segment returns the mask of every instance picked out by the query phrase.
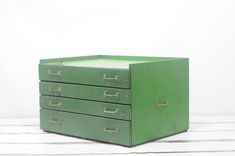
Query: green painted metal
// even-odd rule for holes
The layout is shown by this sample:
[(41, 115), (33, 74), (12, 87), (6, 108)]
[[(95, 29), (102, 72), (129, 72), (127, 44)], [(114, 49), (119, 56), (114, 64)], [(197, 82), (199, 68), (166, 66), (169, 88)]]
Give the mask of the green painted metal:
[[(130, 78), (129, 65), (139, 63), (173, 60), (177, 58), (163, 57), (145, 57), (123, 56), (100, 55), (96, 55), (92, 56), (72, 57), (64, 58), (44, 59), (40, 60), (39, 69), (39, 79), (45, 81), (63, 82), (68, 83), (73, 83), (91, 85), (106, 86), (113, 87), (126, 88), (130, 88)], [(104, 79), (104, 75), (106, 75), (107, 79)], [(118, 79), (112, 79), (116, 77)]]
[(124, 145), (128, 146), (132, 146), (181, 132), (186, 131), (189, 125), (189, 60), (186, 58), (162, 57), (114, 56), (104, 55), (98, 55), (96, 56), (91, 56), (64, 58), (46, 59), (40, 60), (39, 68), (40, 88), (41, 97), (40, 98), (41, 112), (40, 116), (41, 126), (43, 130), (81, 137)]
[(78, 113), (93, 115), (107, 117), (113, 118), (126, 120), (130, 120), (131, 118), (131, 107), (128, 105), (122, 105), (114, 103), (110, 103), (94, 101), (75, 99), (58, 97), (50, 96), (45, 96), (41, 95), (40, 98), (40, 106), (41, 108), (50, 109), (54, 110), (71, 112)]
[(86, 56), (70, 57), (60, 58), (42, 59), (40, 60), (40, 64), (56, 64), (61, 61), (63, 62), (78, 61), (82, 61), (102, 59), (113, 60), (129, 61), (146, 62), (156, 62), (160, 61), (175, 60), (180, 58), (174, 57), (155, 57), (137, 56), (127, 56), (109, 55), (92, 55), (90, 56)]
[[(82, 67), (68, 66), (57, 65), (51, 64), (53, 65), (43, 64), (39, 64), (39, 79), (44, 81), (65, 82), (69, 83), (86, 84), (91, 85), (106, 86), (124, 88), (130, 88), (130, 77), (129, 70), (121, 69), (113, 69), (93, 68)], [(118, 79), (112, 79), (112, 78), (116, 78), (114, 77), (118, 77)], [(105, 74), (106, 78), (105, 80), (104, 76)]]
[(76, 98), (92, 100), (102, 101), (120, 103), (126, 104), (130, 104), (131, 102), (131, 91), (126, 89), (113, 88), (101, 87), (91, 86), (81, 85), (69, 84), (61, 83), (45, 82), (41, 81), (40, 84), (40, 93), (44, 95), (51, 95), (65, 97)]
[(71, 113), (59, 111), (54, 111), (45, 109), (41, 109), (40, 112), (40, 128), (46, 131), (48, 131), (65, 134), (73, 136), (79, 136), (83, 138), (99, 140), (100, 141), (108, 142), (129, 146), (130, 144), (130, 122), (128, 121), (119, 120), (99, 117), (81, 114)]
[(189, 64), (188, 59), (179, 59), (175, 60), (171, 60), (158, 62), (131, 65), (131, 77), (132, 99), (132, 145), (143, 143), (148, 141), (160, 138), (187, 130), (189, 125)]

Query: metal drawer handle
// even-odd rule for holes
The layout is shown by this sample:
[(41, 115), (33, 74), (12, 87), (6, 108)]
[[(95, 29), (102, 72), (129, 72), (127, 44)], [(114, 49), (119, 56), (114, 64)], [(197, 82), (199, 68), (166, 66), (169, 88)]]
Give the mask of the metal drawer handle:
[(49, 70), (48, 71), (48, 76), (56, 76), (61, 77), (62, 74), (61, 71), (58, 71), (54, 73)]
[(110, 128), (104, 127), (103, 131), (107, 133), (111, 133), (118, 134), (119, 132), (119, 128), (112, 129)]
[(51, 107), (61, 107), (62, 106), (62, 102), (55, 103), (51, 103), (53, 102), (51, 101), (50, 100), (48, 105)]
[(119, 92), (117, 92), (114, 94), (108, 94), (107, 91), (104, 91), (104, 97), (118, 97), (119, 96)]
[(54, 92), (61, 93), (62, 92), (62, 88), (60, 87), (59, 87), (56, 89), (52, 89), (52, 87), (49, 87), (48, 90), (50, 92)]
[(119, 79), (120, 78), (116, 75), (113, 77), (107, 77), (107, 75), (105, 74), (103, 74), (103, 79), (106, 80), (113, 80), (118, 81)]
[(162, 102), (164, 103), (157, 102), (156, 105), (158, 107), (167, 107), (168, 106), (168, 102), (166, 101)]
[(107, 108), (105, 106), (103, 111), (104, 113), (113, 114), (118, 113), (119, 109), (118, 108), (113, 111), (105, 109)]
[(48, 123), (49, 122), (51, 124), (56, 124), (61, 125), (62, 124), (62, 120), (56, 119), (51, 119), (53, 118), (49, 119)]

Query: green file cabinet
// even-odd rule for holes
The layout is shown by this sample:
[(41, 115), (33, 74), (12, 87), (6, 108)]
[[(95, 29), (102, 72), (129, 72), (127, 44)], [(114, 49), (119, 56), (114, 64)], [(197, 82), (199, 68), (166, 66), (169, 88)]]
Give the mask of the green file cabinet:
[(187, 130), (189, 126), (189, 60), (186, 58), (160, 57), (115, 56), (101, 55), (90, 56), (48, 59), (44, 59), (40, 60), (39, 68), (40, 90), (40, 128), (46, 131), (69, 135), (89, 139), (128, 146), (133, 146), (182, 132)]

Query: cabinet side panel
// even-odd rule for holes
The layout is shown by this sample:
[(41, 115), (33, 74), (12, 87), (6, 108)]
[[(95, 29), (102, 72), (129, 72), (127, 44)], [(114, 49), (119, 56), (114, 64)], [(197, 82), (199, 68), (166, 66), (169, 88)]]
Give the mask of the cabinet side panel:
[(148, 63), (138, 64), (130, 66), (131, 72), (132, 103), (132, 144), (134, 145), (142, 143), (167, 136), (181, 132), (187, 130), (189, 125), (189, 59), (179, 59), (177, 60), (172, 60), (152, 63)]

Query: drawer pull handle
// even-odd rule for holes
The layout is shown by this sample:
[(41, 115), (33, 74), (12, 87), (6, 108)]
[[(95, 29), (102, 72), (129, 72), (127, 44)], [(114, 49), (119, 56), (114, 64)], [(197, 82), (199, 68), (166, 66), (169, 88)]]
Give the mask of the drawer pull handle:
[(56, 76), (61, 77), (62, 73), (61, 75), (61, 71), (58, 71), (54, 73), (49, 70), (48, 71), (48, 76)]
[(117, 134), (119, 133), (119, 128), (112, 129), (105, 127), (104, 127), (103, 131), (106, 133), (110, 133)]
[(61, 93), (62, 92), (62, 88), (60, 87), (59, 87), (56, 89), (52, 89), (52, 87), (49, 87), (48, 90), (50, 92), (54, 92)]
[(104, 108), (104, 112), (103, 110), (104, 113), (113, 114), (118, 113), (119, 109), (118, 108), (113, 111), (105, 109), (107, 108), (105, 106)]
[(167, 107), (168, 106), (168, 102), (166, 101), (165, 101), (161, 103), (159, 102), (157, 102), (156, 105), (158, 107)]
[(52, 124), (56, 124), (61, 125), (62, 124), (62, 120), (56, 119), (49, 119), (49, 123)]
[(105, 80), (113, 80), (118, 81), (119, 79), (120, 78), (116, 75), (113, 77), (107, 77), (106, 73), (105, 75), (104, 73), (103, 78)]
[(53, 102), (51, 101), (50, 100), (48, 105), (51, 107), (61, 107), (62, 106), (62, 102), (55, 103), (51, 103)]
[(108, 94), (107, 91), (104, 91), (104, 97), (118, 97), (119, 96), (119, 92), (117, 92), (114, 94)]

